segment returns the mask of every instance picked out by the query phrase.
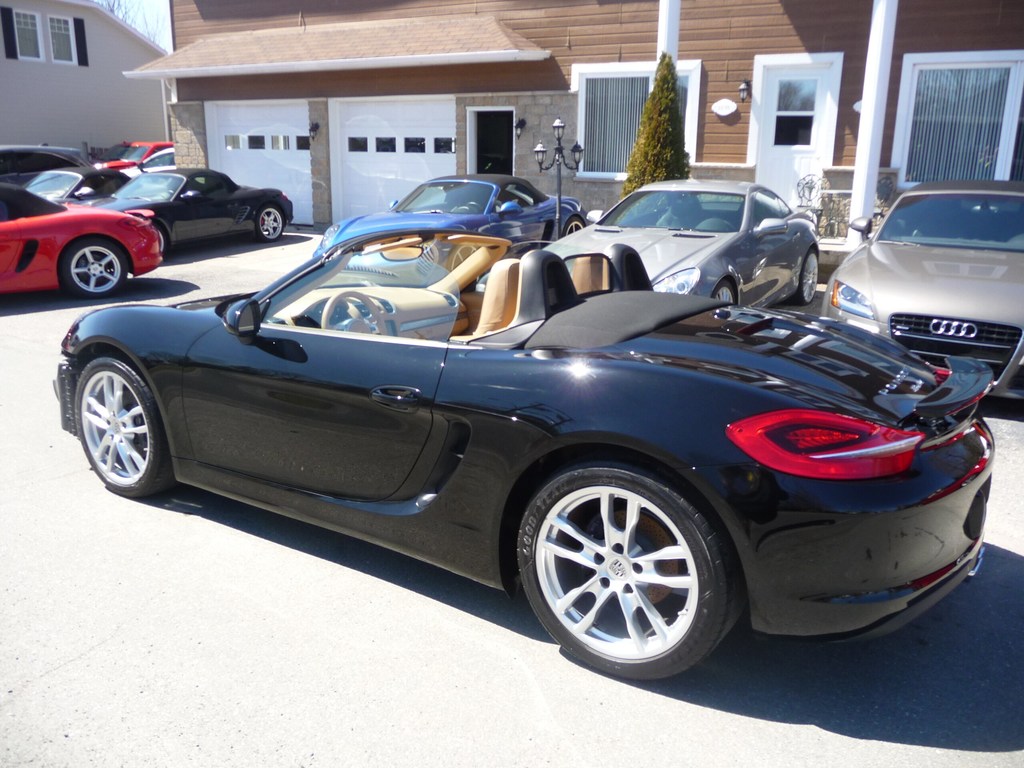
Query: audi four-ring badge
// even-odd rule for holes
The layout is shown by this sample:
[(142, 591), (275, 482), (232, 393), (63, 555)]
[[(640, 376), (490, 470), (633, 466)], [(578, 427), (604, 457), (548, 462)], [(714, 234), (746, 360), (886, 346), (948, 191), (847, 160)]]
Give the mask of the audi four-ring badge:
[(863, 235), (863, 242), (845, 258), (829, 279), (822, 306), (823, 315), (881, 335), (888, 335), (927, 362), (942, 367), (951, 356), (970, 356), (990, 366), (996, 379), (992, 394), (1016, 398), (1024, 397), (1024, 305), (1019, 298), (1024, 294), (1024, 182), (966, 182), (922, 183), (900, 196), (879, 224), (869, 218), (855, 219), (849, 226)]

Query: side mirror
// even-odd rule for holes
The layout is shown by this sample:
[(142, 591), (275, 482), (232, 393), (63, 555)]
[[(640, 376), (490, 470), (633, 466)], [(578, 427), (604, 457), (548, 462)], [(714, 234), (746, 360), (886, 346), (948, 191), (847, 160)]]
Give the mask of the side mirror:
[(604, 214), (604, 210), (590, 210), (586, 215), (586, 220), (590, 223), (596, 223), (602, 218)]
[(186, 201), (197, 202), (206, 198), (203, 193), (197, 190), (189, 190), (180, 195), (180, 200)]
[(523, 213), (523, 208), (517, 201), (508, 201), (503, 203), (498, 207), (497, 212), (498, 214), (503, 216), (508, 215), (518, 215)]
[(850, 222), (849, 228), (862, 234), (862, 239), (865, 239), (870, 236), (873, 229), (873, 217), (858, 217)]
[(94, 196), (96, 193), (94, 189), (86, 186), (87, 187), (82, 187), (75, 191), (72, 195), (77, 199), (83, 199)]
[(261, 310), (258, 302), (253, 299), (245, 299), (229, 306), (224, 315), (223, 322), (228, 332), (237, 337), (243, 344), (252, 344), (255, 340), (259, 333), (261, 320)]
[(761, 237), (778, 234), (784, 234), (788, 229), (788, 223), (785, 219), (773, 218), (766, 218), (753, 230), (754, 236)]

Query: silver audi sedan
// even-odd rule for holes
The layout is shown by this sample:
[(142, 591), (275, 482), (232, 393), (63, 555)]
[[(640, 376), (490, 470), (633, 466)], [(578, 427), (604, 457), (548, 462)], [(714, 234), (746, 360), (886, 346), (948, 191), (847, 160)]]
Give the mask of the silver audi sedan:
[(988, 363), (997, 377), (992, 394), (1024, 399), (1024, 182), (975, 182), (922, 183), (901, 195), (875, 232), (870, 218), (855, 219), (850, 226), (864, 235), (865, 241), (844, 260), (831, 277), (823, 301), (822, 314), (877, 333), (888, 335), (928, 361), (943, 367), (948, 356), (970, 356)]

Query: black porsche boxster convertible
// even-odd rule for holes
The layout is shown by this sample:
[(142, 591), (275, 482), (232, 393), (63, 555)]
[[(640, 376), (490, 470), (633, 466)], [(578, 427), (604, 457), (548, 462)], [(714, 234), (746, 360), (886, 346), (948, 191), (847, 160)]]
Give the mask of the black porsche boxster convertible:
[(756, 631), (835, 638), (880, 632), (908, 620), (956, 586), (979, 563), (994, 447), (990, 431), (974, 410), (992, 382), (988, 367), (965, 358), (934, 369), (885, 339), (800, 313), (729, 306), (719, 300), (653, 292), (636, 252), (622, 246), (565, 260), (542, 250), (511, 258), (507, 240), (460, 231), (410, 230), (348, 240), (254, 295), (160, 307), (138, 305), (103, 309), (78, 319), (66, 336), (57, 379), (63, 426), (78, 437), (96, 474), (115, 493), (140, 498), (182, 482), (392, 547), (498, 588), (523, 587), (540, 621), (566, 650), (606, 673), (640, 679), (673, 675), (706, 657), (746, 610)]

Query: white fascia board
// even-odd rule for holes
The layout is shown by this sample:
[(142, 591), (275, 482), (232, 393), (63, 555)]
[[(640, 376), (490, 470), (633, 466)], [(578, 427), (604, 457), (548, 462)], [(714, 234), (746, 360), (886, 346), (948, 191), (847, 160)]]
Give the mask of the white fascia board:
[(331, 71), (346, 71), (470, 64), (540, 61), (551, 57), (550, 51), (513, 51), (502, 50), (449, 54), (435, 54), (393, 57), (384, 57), (253, 64), (247, 65), (162, 69), (123, 72), (127, 78), (138, 79), (188, 78), (301, 73)]

